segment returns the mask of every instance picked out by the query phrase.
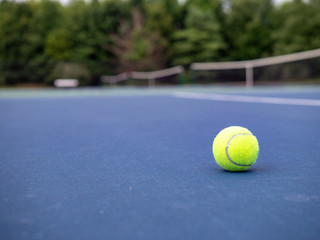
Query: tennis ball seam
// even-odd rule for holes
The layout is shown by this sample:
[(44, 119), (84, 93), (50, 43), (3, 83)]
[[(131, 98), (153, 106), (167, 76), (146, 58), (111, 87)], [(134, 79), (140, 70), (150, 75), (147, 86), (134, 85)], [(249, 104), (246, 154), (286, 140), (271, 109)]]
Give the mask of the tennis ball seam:
[(229, 147), (232, 140), (234, 138), (241, 135), (248, 135), (253, 136), (253, 134), (247, 133), (238, 133), (240, 134), (236, 134), (232, 136), (229, 140), (225, 149), (226, 153), (226, 155), (229, 161), (233, 164), (237, 166), (244, 167), (249, 167), (253, 164), (240, 164), (233, 161), (230, 156), (228, 152)]

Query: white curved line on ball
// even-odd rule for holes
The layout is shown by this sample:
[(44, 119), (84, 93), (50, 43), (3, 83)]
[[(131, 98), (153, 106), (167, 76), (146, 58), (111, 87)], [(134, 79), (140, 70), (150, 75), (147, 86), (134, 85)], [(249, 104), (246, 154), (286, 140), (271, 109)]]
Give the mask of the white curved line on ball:
[(232, 139), (237, 136), (242, 135), (250, 135), (254, 136), (252, 134), (246, 133), (239, 133), (241, 134), (236, 134), (232, 136), (229, 140), (225, 149), (228, 160), (235, 165), (242, 167), (250, 167), (252, 164), (247, 165), (243, 164), (239, 164), (233, 161), (232, 160), (229, 155), (228, 150), (230, 144)]

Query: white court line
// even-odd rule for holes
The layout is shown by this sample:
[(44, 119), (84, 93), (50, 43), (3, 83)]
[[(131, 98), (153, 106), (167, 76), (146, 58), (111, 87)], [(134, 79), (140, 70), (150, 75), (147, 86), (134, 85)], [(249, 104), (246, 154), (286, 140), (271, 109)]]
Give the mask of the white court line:
[(286, 98), (264, 97), (251, 96), (233, 95), (217, 94), (195, 93), (181, 92), (177, 92), (173, 94), (173, 95), (178, 98), (194, 99), (201, 100), (225, 101), (236, 102), (260, 103), (275, 104), (293, 105), (312, 106), (316, 106), (320, 107), (320, 100), (308, 99), (300, 99)]

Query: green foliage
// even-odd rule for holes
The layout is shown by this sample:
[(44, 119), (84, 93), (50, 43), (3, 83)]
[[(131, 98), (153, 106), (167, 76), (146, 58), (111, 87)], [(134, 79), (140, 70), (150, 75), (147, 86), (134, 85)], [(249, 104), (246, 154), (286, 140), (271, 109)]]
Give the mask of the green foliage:
[(190, 6), (185, 22), (186, 29), (178, 30), (174, 35), (174, 39), (175, 41), (173, 47), (174, 53), (174, 64), (180, 64), (187, 65), (195, 61), (197, 62), (202, 61), (216, 61), (219, 57), (219, 51), (223, 49), (225, 46), (220, 33), (220, 25), (215, 16), (213, 12), (209, 11), (204, 11), (199, 8), (195, 6)]
[(101, 75), (110, 74), (122, 71), (139, 70), (143, 71), (154, 70), (178, 64), (188, 65), (193, 62), (204, 61), (243, 60), (320, 48), (320, 0), (294, 0), (278, 6), (271, 0), (189, 0), (183, 1), (171, 0), (73, 0), (64, 7), (58, 1), (46, 0), (19, 2), (4, 0), (0, 2), (0, 84), (35, 83), (51, 83), (54, 77), (79, 77), (83, 86), (97, 84)]
[[(155, 7), (161, 8), (161, 12), (164, 8), (164, 10), (166, 14), (165, 18), (169, 18), (168, 17), (172, 18), (172, 27), (179, 27), (183, 21), (182, 13), (183, 7), (184, 6), (179, 4), (179, 0), (161, 0), (155, 2), (159, 2), (158, 6)], [(163, 18), (159, 18), (162, 19), (163, 21)]]
[[(0, 59), (3, 61), (11, 61), (15, 60), (19, 55), (22, 58), (26, 58), (26, 55), (28, 47), (28, 40), (30, 33), (32, 18), (32, 9), (30, 5), (24, 4), (17, 5), (9, 2), (1, 3), (0, 26)], [(20, 59), (21, 61), (25, 59)]]
[(72, 51), (71, 51), (73, 44), (73, 40), (72, 36), (68, 30), (63, 28), (61, 28), (54, 31), (53, 31), (49, 34), (46, 40), (46, 47), (45, 52), (52, 60), (59, 61), (66, 61), (71, 60), (72, 56)]
[(26, 4), (21, 4), (17, 5), (13, 3), (7, 2), (3, 2), (0, 6), (1, 8), (0, 13), (0, 70), (2, 77), (4, 83), (8, 84), (12, 84), (16, 83), (20, 81), (26, 81), (26, 74), (28, 70), (25, 66), (30, 56), (30, 34), (32, 19), (33, 14), (31, 6)]
[(7, 84), (13, 84), (21, 82), (42, 82), (44, 77), (48, 74), (48, 70), (51, 64), (50, 60), (46, 56), (44, 52), (46, 36), (56, 25), (57, 27), (61, 7), (58, 3), (47, 1), (40, 1), (42, 2), (16, 4), (8, 2), (4, 2), (0, 4), (0, 68), (1, 69), (3, 82)]
[(230, 11), (227, 16), (226, 27), (226, 33), (231, 53), (229, 58), (235, 60), (253, 59), (268, 56), (272, 54), (272, 48), (273, 44), (271, 36), (274, 27), (273, 22), (273, 5), (271, 0), (238, 0), (236, 1), (232, 1)]
[[(159, 33), (155, 28), (151, 32), (144, 23), (144, 17), (139, 9), (136, 8), (132, 10), (132, 24), (125, 21), (121, 23), (119, 33), (111, 35), (113, 42), (106, 48), (115, 55), (115, 68), (116, 72), (131, 71), (148, 71), (163, 68), (165, 65), (166, 56), (165, 51), (168, 43)], [(152, 28), (152, 24), (148, 27)]]
[(278, 27), (273, 35), (275, 42), (274, 50), (275, 54), (284, 54), (301, 51), (318, 48), (320, 48), (320, 5), (319, 1), (312, 1), (312, 4), (308, 4), (301, 0), (296, 0), (292, 2), (285, 3), (281, 8), (277, 9), (276, 15), (278, 22)]
[(166, 37), (170, 39), (170, 37), (174, 31), (174, 24), (173, 26), (174, 16), (170, 14), (169, 14), (165, 6), (159, 3), (154, 3), (146, 5), (146, 7), (147, 11), (145, 24), (148, 31), (151, 32), (157, 32), (161, 34), (161, 36)]

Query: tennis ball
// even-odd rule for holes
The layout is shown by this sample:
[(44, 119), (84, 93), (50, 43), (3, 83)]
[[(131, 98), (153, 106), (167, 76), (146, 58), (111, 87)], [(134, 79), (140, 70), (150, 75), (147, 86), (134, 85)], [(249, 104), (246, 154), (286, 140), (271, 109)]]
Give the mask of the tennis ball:
[(255, 163), (258, 157), (259, 149), (259, 145), (256, 137), (247, 129), (242, 127), (236, 126), (232, 126), (222, 130), (218, 134), (214, 139), (212, 149), (214, 157), (219, 166), (229, 171), (244, 171), (246, 170)]

